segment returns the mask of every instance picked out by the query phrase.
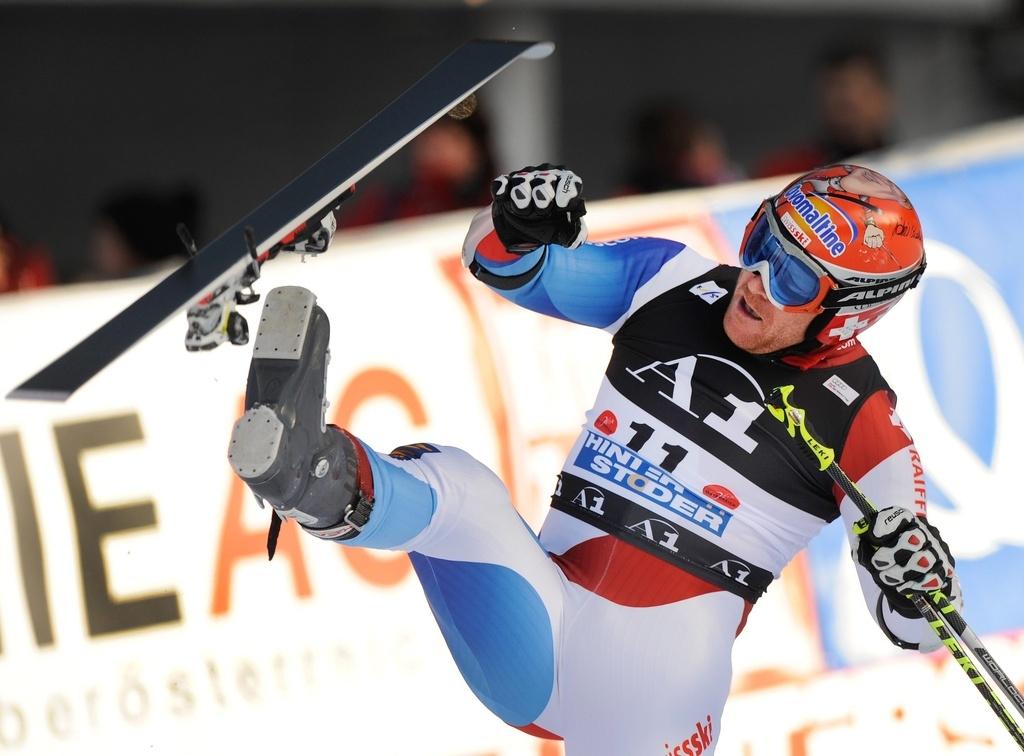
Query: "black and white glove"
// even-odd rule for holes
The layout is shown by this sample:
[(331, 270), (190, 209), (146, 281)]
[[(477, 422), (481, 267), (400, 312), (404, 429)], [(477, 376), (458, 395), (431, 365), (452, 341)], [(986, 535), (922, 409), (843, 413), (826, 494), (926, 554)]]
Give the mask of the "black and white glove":
[(582, 216), (586, 214), (584, 199), (581, 193), (582, 181), (577, 175), (563, 167), (545, 163), (538, 166), (529, 166), (519, 171), (497, 177), (492, 183), (492, 217), (498, 237), (509, 252), (526, 254), (541, 245), (554, 244), (571, 248), (577, 247), (586, 240), (587, 232)]
[(855, 530), (855, 555), (860, 564), (866, 568), (895, 611), (906, 617), (920, 616), (907, 594), (926, 594), (940, 589), (953, 605), (958, 607), (962, 605), (960, 584), (954, 572), (955, 562), (937, 529), (922, 518), (903, 508), (888, 507), (859, 522)]

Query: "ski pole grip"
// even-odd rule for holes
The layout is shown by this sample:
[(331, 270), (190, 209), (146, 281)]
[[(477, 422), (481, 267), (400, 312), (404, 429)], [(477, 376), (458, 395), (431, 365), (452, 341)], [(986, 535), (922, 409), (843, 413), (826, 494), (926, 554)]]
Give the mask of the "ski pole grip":
[(818, 466), (821, 471), (826, 471), (835, 461), (835, 453), (833, 449), (820, 442), (816, 433), (810, 424), (805, 411), (790, 402), (789, 398), (794, 389), (793, 384), (774, 388), (764, 405), (773, 417), (785, 425), (787, 433), (793, 438), (799, 438), (803, 443), (799, 444), (811, 461)]

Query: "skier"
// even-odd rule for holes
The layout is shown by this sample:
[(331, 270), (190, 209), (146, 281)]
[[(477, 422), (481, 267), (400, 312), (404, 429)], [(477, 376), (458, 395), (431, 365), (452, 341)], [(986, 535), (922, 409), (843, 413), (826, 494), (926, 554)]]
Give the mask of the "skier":
[(887, 187), (892, 183), (870, 170), (840, 165), (803, 175), (757, 207), (740, 246), (740, 268), (713, 263), (678, 242), (646, 237), (587, 244), (581, 181), (573, 172), (544, 164), (495, 179), (492, 205), (475, 216), (467, 236), (463, 259), (475, 277), (512, 302), (545, 314), (608, 330), (615, 346), (596, 400), (562, 470), (539, 538), (518, 516), (500, 479), (464, 450), (419, 442), (383, 455), (323, 419), (329, 324), (311, 292), (289, 286), (268, 295), (250, 369), (244, 415), (235, 425), (229, 456), (234, 470), (279, 518), (293, 518), (312, 535), (344, 545), (407, 551), (452, 654), (472, 692), (503, 721), (536, 735), (564, 739), (567, 754), (713, 754), (731, 676), (730, 650), (754, 603), (787, 563), (826, 523), (842, 516), (849, 529), (861, 514), (818, 469), (791, 452), (792, 442), (762, 404), (773, 387), (789, 383), (842, 466), (881, 510), (851, 543), (866, 603), (885, 635), (900, 647), (932, 650), (940, 644), (907, 595), (941, 588), (958, 608), (962, 603), (949, 549), (926, 517), (925, 485), (919, 454), (895, 411), (896, 397), (857, 338), (918, 283), (926, 265), (919, 220), (910, 204), (888, 194), (845, 193), (840, 178), (854, 171)]

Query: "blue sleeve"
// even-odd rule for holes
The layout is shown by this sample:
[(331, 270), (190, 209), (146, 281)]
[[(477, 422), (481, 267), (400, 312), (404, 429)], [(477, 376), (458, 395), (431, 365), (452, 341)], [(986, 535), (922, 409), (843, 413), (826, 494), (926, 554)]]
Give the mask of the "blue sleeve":
[(573, 250), (551, 244), (514, 259), (497, 260), (476, 253), (471, 269), (475, 276), (509, 301), (537, 312), (577, 323), (604, 328), (612, 324), (628, 311), (636, 291), (651, 279), (664, 265), (683, 251), (686, 246), (679, 242), (654, 238), (631, 238), (607, 243), (587, 243)]

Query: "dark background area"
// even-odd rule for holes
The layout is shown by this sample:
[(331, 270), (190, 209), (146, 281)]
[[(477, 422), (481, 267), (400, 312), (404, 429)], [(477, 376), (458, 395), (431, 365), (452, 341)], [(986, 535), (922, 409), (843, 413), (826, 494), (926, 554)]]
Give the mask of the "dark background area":
[[(619, 187), (630, 152), (628, 122), (637, 108), (652, 99), (675, 98), (719, 125), (737, 167), (745, 171), (767, 150), (797, 143), (816, 132), (814, 64), (831, 45), (854, 43), (873, 44), (883, 52), (897, 97), (897, 139), (919, 139), (1021, 112), (1022, 98), (1014, 74), (1013, 15), (982, 19), (874, 13), (814, 15), (806, 13), (570, 9), (516, 12), (507, 8), (357, 9), (333, 6), (191, 6), (0, 6), (0, 212), (19, 235), (48, 246), (65, 281), (80, 272), (92, 211), (110, 189), (137, 182), (169, 188), (188, 183), (197, 187), (205, 209), (196, 232), (200, 244), (216, 235), (349, 133), (460, 42), (472, 37), (551, 38), (559, 45), (555, 55), (527, 77), (515, 94), (498, 79), (482, 91), (483, 108), (491, 117), (502, 171), (547, 159), (568, 164), (585, 178), (588, 197), (609, 196)], [(374, 181), (401, 181), (401, 155), (384, 166)], [(521, 89), (545, 81), (532, 100)], [(538, 127), (548, 138), (528, 138)]]

